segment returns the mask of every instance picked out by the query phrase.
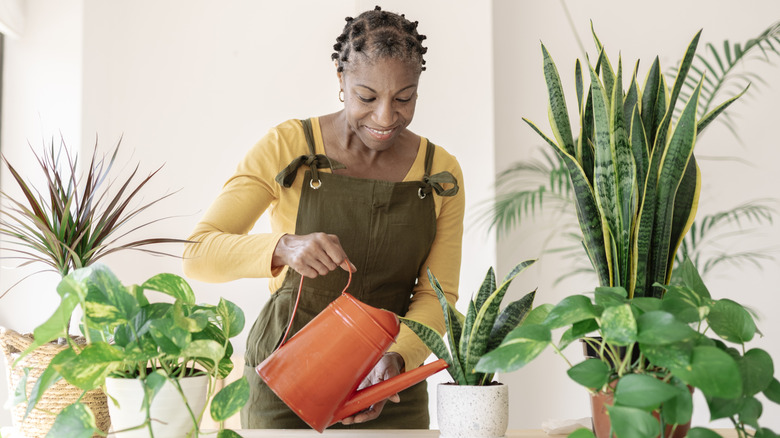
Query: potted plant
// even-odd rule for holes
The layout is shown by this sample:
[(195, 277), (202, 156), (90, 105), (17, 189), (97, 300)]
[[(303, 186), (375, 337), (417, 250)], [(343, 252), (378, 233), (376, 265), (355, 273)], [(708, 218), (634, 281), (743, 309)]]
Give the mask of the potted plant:
[[(56, 148), (53, 141), (40, 155), (32, 152), (44, 178), (42, 187), (36, 187), (28, 182), (20, 171), (3, 157), (5, 163), (21, 193), (17, 198), (5, 190), (0, 193), (3, 205), (0, 221), (0, 233), (11, 259), (19, 261), (21, 266), (32, 264), (43, 266), (42, 271), (55, 271), (63, 278), (74, 269), (87, 266), (114, 252), (131, 249), (153, 254), (164, 254), (148, 248), (151, 244), (181, 242), (185, 240), (163, 238), (147, 238), (128, 241), (127, 236), (152, 223), (132, 224), (132, 220), (150, 207), (170, 195), (166, 195), (139, 206), (131, 205), (143, 188), (159, 169), (137, 181), (138, 168), (121, 180), (113, 176), (112, 171), (119, 149), (119, 143), (110, 155), (98, 156), (96, 143), (91, 159), (83, 167), (83, 174), (78, 172), (80, 165), (77, 154), (69, 152), (62, 141)], [(33, 336), (0, 327), (0, 342), (9, 371), (9, 393), (29, 391), (51, 359), (65, 347), (67, 329), (57, 344), (38, 344), (40, 348), (20, 361), (15, 358), (33, 343)], [(43, 435), (49, 430), (58, 411), (75, 400), (80, 392), (63, 381), (52, 387), (39, 405), (41, 409), (31, 412), (23, 405), (14, 406), (12, 410), (14, 424), (19, 431), (31, 436)], [(99, 428), (106, 431), (110, 425), (105, 396), (99, 390), (86, 395), (83, 399), (97, 417)], [(0, 293), (0, 299), (19, 283)], [(27, 385), (26, 389), (19, 386), (23, 379)], [(60, 316), (69, 322), (70, 314)], [(12, 362), (19, 365), (11, 370)]]
[(412, 329), (437, 357), (446, 361), (453, 383), (438, 385), (437, 392), (438, 423), (443, 437), (482, 437), (487, 438), (504, 436), (508, 425), (508, 388), (504, 385), (493, 381), (494, 373), (476, 371), (475, 366), (483, 355), (494, 350), (508, 333), (523, 323), (532, 307), (535, 295), (534, 291), (500, 309), (501, 303), (513, 279), (536, 261), (528, 260), (517, 265), (497, 287), (494, 269), (490, 268), (478, 292), (469, 301), (467, 314), (463, 315), (446, 299), (439, 283), (433, 274), (428, 270), (429, 280), (441, 303), (445, 322), (447, 343), (435, 329), (416, 321), (400, 317), (402, 322)]
[[(240, 410), (249, 397), (249, 388), (245, 377), (230, 384), (214, 396), (215, 380), (226, 377), (233, 368), (231, 357), (233, 350), (230, 339), (239, 334), (244, 326), (244, 315), (240, 308), (224, 298), (216, 305), (196, 304), (193, 290), (183, 278), (169, 273), (159, 274), (138, 285), (124, 287), (107, 267), (99, 264), (76, 270), (64, 278), (58, 286), (61, 302), (54, 314), (35, 330), (35, 342), (22, 355), (67, 333), (67, 317), (78, 305), (83, 310), (80, 325), (87, 344), (69, 343), (68, 347), (55, 356), (30, 394), (27, 411), (34, 408), (40, 397), (52, 383), (61, 378), (85, 392), (103, 387), (114, 403), (109, 403), (114, 432), (119, 438), (197, 436), (207, 401), (214, 395), (210, 409), (211, 417), (220, 424)], [(90, 411), (79, 401), (74, 401), (59, 414), (47, 437), (88, 437), (100, 432)], [(152, 302), (146, 295), (150, 290), (167, 295), (167, 302)], [(234, 432), (220, 431), (220, 437), (238, 437)]]
[[(592, 298), (581, 294), (566, 297), (553, 307), (544, 309), (545, 317), (541, 322), (533, 322), (511, 332), (498, 348), (482, 357), (476, 368), (485, 372), (508, 372), (521, 368), (549, 345), (569, 363), (568, 376), (591, 391), (596, 401), (593, 406), (596, 437), (656, 437), (665, 429), (665, 436), (719, 437), (714, 431), (700, 427), (688, 430), (693, 408), (692, 391), (699, 390), (705, 396), (712, 419), (727, 418), (731, 420), (739, 437), (775, 437), (775, 433), (758, 425), (763, 405), (755, 396), (761, 392), (771, 402), (780, 403), (780, 383), (773, 375), (773, 361), (767, 352), (758, 348), (747, 349), (746, 345), (758, 332), (753, 316), (744, 306), (728, 298), (713, 298), (691, 261), (687, 258), (680, 268), (682, 283), (673, 285), (659, 285), (665, 292), (662, 297), (630, 298), (623, 287), (597, 287)], [(573, 363), (562, 352), (570, 343), (581, 338), (602, 354)], [(552, 330), (564, 330), (559, 342), (552, 341)], [(578, 437), (594, 436), (592, 432), (585, 430), (575, 432)]]
[[(573, 190), (584, 245), (600, 282), (593, 299), (580, 295), (569, 296), (553, 308), (541, 324), (527, 324), (509, 334), (500, 347), (484, 357), (476, 369), (486, 371), (513, 370), (525, 364), (549, 344), (560, 350), (574, 340), (583, 339), (598, 355), (569, 370), (576, 380), (596, 392), (612, 392), (611, 385), (615, 385), (616, 400), (609, 410), (612, 430), (618, 436), (657, 436), (662, 429), (650, 413), (661, 405), (660, 424), (683, 424), (690, 419), (690, 396), (686, 384), (714, 399), (737, 400), (735, 389), (710, 388), (702, 376), (710, 373), (728, 373), (735, 385), (734, 364), (717, 352), (727, 351), (720, 339), (712, 340), (689, 328), (688, 323), (701, 323), (716, 306), (734, 308), (729, 300), (713, 301), (701, 291), (692, 316), (690, 308), (678, 314), (669, 307), (691, 297), (666, 293), (677, 249), (694, 219), (701, 179), (692, 151), (698, 134), (740, 96), (733, 97), (698, 119), (697, 110), (701, 80), (675, 118), (675, 108), (696, 51), (700, 31), (688, 47), (670, 92), (666, 87), (657, 57), (641, 90), (634, 74), (627, 92), (622, 89), (622, 59), (614, 71), (598, 39), (594, 36), (599, 52), (595, 67), (589, 67), (590, 84), (586, 96), (579, 61), (575, 64), (581, 135), (574, 142), (557, 67), (546, 49), (542, 46), (550, 105), (550, 120), (556, 142), (542, 133), (533, 123), (527, 121), (552, 147), (566, 164)], [(715, 372), (703, 364), (701, 374), (689, 370), (700, 366), (701, 354), (712, 354), (712, 364), (721, 363), (724, 369)], [(552, 343), (551, 330), (566, 327), (560, 342)], [(700, 288), (698, 275), (687, 288)], [(601, 411), (601, 401), (593, 404), (594, 411)], [(710, 329), (719, 324), (707, 319)], [(749, 368), (749, 358), (739, 365)], [(637, 401), (627, 401), (632, 391)]]

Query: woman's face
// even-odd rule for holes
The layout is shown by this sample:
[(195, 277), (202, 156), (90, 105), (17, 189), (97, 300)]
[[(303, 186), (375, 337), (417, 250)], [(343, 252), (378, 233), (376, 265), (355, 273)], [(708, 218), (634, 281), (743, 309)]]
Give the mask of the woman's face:
[(367, 148), (379, 151), (387, 150), (395, 144), (397, 139), (412, 120), (415, 109), (420, 71), (408, 62), (392, 58), (382, 58), (371, 61), (362, 59), (352, 65), (350, 70), (339, 74), (340, 85), (344, 91), (344, 112), (349, 128)]

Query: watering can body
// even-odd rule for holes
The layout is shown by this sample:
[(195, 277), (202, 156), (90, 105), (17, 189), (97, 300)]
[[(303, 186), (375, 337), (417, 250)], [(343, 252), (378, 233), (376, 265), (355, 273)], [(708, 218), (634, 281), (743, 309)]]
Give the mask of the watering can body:
[(329, 426), (409, 387), (446, 368), (446, 361), (439, 360), (358, 391), (359, 385), (395, 339), (400, 329), (398, 318), (393, 313), (366, 305), (347, 293), (343, 293), (287, 342), (256, 367), (256, 371), (264, 381), (297, 415), (319, 433)]

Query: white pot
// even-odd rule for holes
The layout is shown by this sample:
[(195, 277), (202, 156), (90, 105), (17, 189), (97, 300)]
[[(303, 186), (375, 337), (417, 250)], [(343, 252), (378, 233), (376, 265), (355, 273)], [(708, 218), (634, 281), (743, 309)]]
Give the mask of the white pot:
[[(150, 410), (154, 438), (177, 438), (184, 437), (193, 430), (194, 424), (180, 392), (168, 380), (153, 399)], [(142, 409), (142, 405), (144, 396), (142, 383), (136, 379), (106, 378), (106, 391), (109, 396), (108, 406), (113, 430), (118, 431), (138, 426), (145, 421), (146, 414)], [(206, 405), (207, 397), (208, 375), (182, 378), (179, 381), (193, 414), (197, 417)], [(115, 434), (116, 438), (149, 438), (148, 428), (143, 428)], [(120, 405), (118, 406), (112, 401), (111, 397)]]
[(441, 438), (497, 438), (504, 437), (508, 426), (508, 387), (502, 384), (483, 386), (472, 386), (449, 384), (439, 384), (437, 388), (437, 418)]

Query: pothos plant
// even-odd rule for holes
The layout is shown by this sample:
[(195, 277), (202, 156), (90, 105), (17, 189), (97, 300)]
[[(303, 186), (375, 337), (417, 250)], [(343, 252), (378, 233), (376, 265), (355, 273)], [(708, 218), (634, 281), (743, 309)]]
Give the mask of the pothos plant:
[[(537, 307), (537, 322), (527, 323), (509, 333), (499, 347), (485, 355), (475, 367), (480, 372), (511, 372), (527, 364), (549, 346), (569, 364), (568, 376), (591, 391), (614, 393), (614, 402), (608, 409), (612, 431), (616, 437), (657, 437), (667, 424), (676, 427), (691, 421), (693, 407), (691, 387), (705, 395), (712, 420), (726, 418), (732, 422), (739, 437), (777, 437), (776, 433), (759, 425), (763, 405), (757, 397), (761, 393), (771, 402), (780, 404), (780, 383), (774, 375), (773, 359), (765, 350), (746, 346), (759, 332), (751, 312), (742, 305), (730, 299), (713, 297), (689, 258), (680, 267), (681, 284), (657, 285), (665, 291), (662, 297), (629, 297), (624, 287), (597, 287), (591, 297), (581, 294), (566, 297), (557, 304)], [(599, 353), (595, 356), (576, 363), (566, 357), (563, 350), (575, 340), (582, 340)], [(703, 427), (694, 427), (687, 436), (693, 438), (718, 438), (718, 433)], [(573, 434), (581, 438), (594, 436), (591, 431), (583, 429)], [(552, 332), (563, 330), (560, 339), (554, 342)]]
[[(16, 402), (27, 402), (27, 413), (31, 412), (44, 392), (61, 378), (85, 392), (105, 386), (106, 377), (137, 379), (144, 385), (144, 405), (146, 409), (146, 421), (135, 428), (147, 428), (153, 437), (152, 422), (148, 409), (154, 397), (166, 381), (170, 382), (184, 398), (179, 380), (190, 375), (208, 375), (208, 398), (212, 399), (210, 416), (222, 425), (225, 420), (239, 411), (249, 398), (249, 388), (245, 377), (228, 385), (215, 395), (215, 381), (227, 376), (233, 368), (231, 357), (233, 349), (230, 339), (242, 332), (245, 322), (243, 311), (231, 301), (221, 299), (217, 305), (197, 304), (192, 289), (185, 279), (170, 273), (158, 274), (139, 285), (124, 286), (108, 268), (99, 263), (72, 272), (62, 279), (57, 288), (61, 301), (54, 314), (34, 331), (35, 341), (20, 358), (42, 345), (67, 333), (67, 320), (77, 306), (83, 310), (79, 325), (87, 344), (78, 344), (68, 337), (68, 347), (56, 355), (35, 384), (27, 401), (24, 394), (17, 394)], [(77, 401), (61, 411), (47, 437), (106, 435), (96, 427), (93, 413), (84, 405)], [(187, 403), (195, 437), (204, 412), (193, 412)], [(151, 302), (146, 295), (147, 291), (156, 291), (168, 296), (168, 302)], [(238, 437), (233, 431), (221, 431), (219, 437)], [(26, 388), (24, 382), (18, 387)]]
[(508, 333), (523, 323), (532, 307), (536, 291), (532, 291), (520, 299), (509, 304), (501, 311), (500, 306), (512, 280), (536, 261), (529, 260), (516, 265), (498, 286), (493, 268), (489, 269), (479, 290), (469, 301), (467, 314), (463, 315), (446, 298), (436, 277), (428, 270), (429, 280), (439, 299), (444, 315), (447, 343), (439, 332), (427, 325), (407, 318), (400, 318), (425, 344), (437, 357), (446, 361), (449, 365), (447, 369), (454, 382), (459, 385), (487, 385), (492, 383), (494, 372), (476, 372), (475, 366), (483, 355), (494, 350)]

